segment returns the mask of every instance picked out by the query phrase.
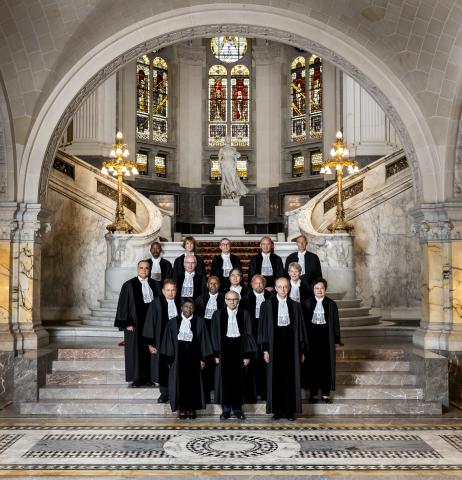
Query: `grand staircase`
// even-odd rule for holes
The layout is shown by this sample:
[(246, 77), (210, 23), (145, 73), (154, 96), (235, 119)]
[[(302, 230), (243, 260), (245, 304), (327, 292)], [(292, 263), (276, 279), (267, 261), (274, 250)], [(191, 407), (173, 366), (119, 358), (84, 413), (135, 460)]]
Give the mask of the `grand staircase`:
[[(114, 346), (99, 348), (59, 348), (57, 358), (52, 364), (52, 371), (47, 374), (46, 385), (39, 390), (39, 402), (22, 402), (19, 411), (25, 415), (120, 416), (130, 417), (146, 415), (171, 418), (172, 414), (169, 405), (156, 403), (159, 393), (157, 388), (146, 388), (132, 389), (125, 383), (123, 348)], [(331, 404), (310, 404), (304, 397), (303, 406), (303, 416), (356, 415), (368, 416), (407, 415), (441, 415), (441, 402), (425, 400), (424, 389), (418, 383), (411, 352), (404, 348), (358, 348), (337, 350), (337, 388)], [(244, 406), (248, 417), (266, 417), (264, 402)], [(197, 413), (206, 416), (219, 415), (221, 408), (215, 404), (207, 406), (206, 410)]]

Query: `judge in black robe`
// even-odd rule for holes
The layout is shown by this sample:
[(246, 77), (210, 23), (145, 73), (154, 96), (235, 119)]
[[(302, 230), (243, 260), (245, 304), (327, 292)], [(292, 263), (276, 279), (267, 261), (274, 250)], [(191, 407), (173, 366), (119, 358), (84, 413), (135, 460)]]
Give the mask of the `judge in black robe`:
[[(282, 260), (280, 257), (272, 252), (274, 244), (271, 238), (267, 237), (263, 237), (260, 242), (261, 252), (250, 259), (248, 275), (249, 280), (251, 280), (255, 274), (260, 274), (265, 277), (266, 285), (266, 289), (271, 292), (274, 291), (275, 281), (278, 278), (284, 276), (284, 270)], [(270, 264), (271, 266), (269, 271), (264, 264), (264, 256), (269, 258)]]
[(306, 280), (305, 276), (301, 276), (302, 269), (299, 263), (293, 262), (289, 266), (288, 271), (289, 275), (290, 289), (289, 295), (292, 300), (296, 301), (302, 305), (303, 305), (303, 302), (314, 295), (312, 288)]
[(131, 387), (139, 387), (143, 385), (150, 385), (151, 380), (150, 361), (150, 355), (147, 341), (143, 336), (143, 330), (145, 322), (145, 318), (150, 304), (158, 293), (156, 283), (149, 277), (150, 269), (148, 262), (144, 261), (140, 261), (137, 266), (138, 276), (131, 279), (124, 283), (121, 289), (119, 298), (114, 326), (124, 331), (125, 368), (126, 378), (126, 382), (132, 381)]
[[(147, 261), (149, 262), (151, 270), (150, 276), (158, 283), (158, 290), (160, 291), (163, 285), (164, 280), (168, 279), (173, 278), (173, 269), (171, 263), (167, 260), (160, 257), (163, 252), (162, 245), (157, 241), (152, 242), (150, 249), (151, 257)], [(160, 272), (153, 271), (153, 262), (159, 262)]]
[[(220, 284), (218, 277), (214, 276), (210, 276), (207, 282), (207, 286), (208, 292), (197, 298), (195, 304), (195, 315), (203, 318), (205, 322), (209, 335), (211, 335), (211, 320), (214, 312), (225, 307), (225, 296), (223, 293), (219, 292)], [(214, 389), (214, 383), (215, 361), (213, 357), (208, 357), (205, 362), (205, 366), (202, 372), (205, 400), (206, 403), (210, 403), (211, 399), (211, 393)]]
[(267, 365), (267, 396), (266, 411), (273, 414), (273, 419), (286, 418), (290, 420), (295, 420), (295, 413), (302, 413), (301, 394), (301, 365), (304, 361), (306, 341), (306, 336), (301, 305), (288, 297), (289, 289), (289, 281), (285, 278), (279, 278), (276, 282), (277, 295), (264, 302), (261, 308), (258, 339)]
[(215, 403), (222, 405), (223, 411), (220, 418), (229, 419), (232, 410), (237, 419), (245, 419), (242, 409), (244, 402), (244, 378), (245, 370), (256, 353), (256, 345), (253, 338), (250, 318), (248, 312), (238, 308), (239, 298), (236, 292), (227, 292), (225, 298), (227, 308), (215, 312), (212, 319), (212, 345), (217, 366), (215, 373)]
[[(239, 257), (229, 252), (231, 248), (231, 243), (229, 239), (223, 238), (220, 242), (219, 246), (222, 253), (216, 256), (212, 259), (211, 268), (211, 275), (218, 277), (220, 281), (220, 291), (224, 293), (229, 290), (230, 283), (229, 276), (232, 269), (237, 268), (242, 271), (240, 259)], [(231, 265), (231, 268), (224, 269), (224, 258), (228, 258)]]
[(303, 305), (305, 322), (308, 340), (307, 358), (304, 367), (304, 385), (310, 392), (310, 399), (314, 404), (318, 399), (318, 393), (321, 389), (322, 402), (330, 404), (330, 391), (335, 390), (336, 368), (336, 347), (341, 346), (339, 317), (337, 303), (325, 295), (327, 287), (326, 279), (318, 279), (313, 287), (315, 296), (305, 301)]
[(185, 256), (192, 255), (196, 257), (197, 263), (196, 267), (196, 271), (204, 277), (206, 277), (206, 272), (204, 260), (199, 256), (195, 254), (197, 247), (197, 241), (191, 236), (187, 236), (183, 241), (182, 245), (185, 250), (185, 253), (176, 258), (174, 262), (173, 269), (173, 276), (176, 281), (179, 275), (185, 272), (185, 268), (184, 264)]
[(289, 277), (288, 272), (290, 263), (295, 262), (299, 263), (302, 267), (302, 271), (301, 275), (304, 281), (307, 285), (310, 291), (309, 296), (312, 296), (313, 286), (313, 282), (317, 279), (322, 277), (322, 271), (319, 257), (315, 254), (306, 250), (308, 242), (304, 235), (300, 235), (293, 239), (296, 241), (298, 249), (297, 252), (292, 253), (286, 258), (285, 267), (286, 276)]
[(194, 304), (191, 298), (183, 301), (181, 309), (181, 315), (170, 320), (167, 325), (161, 349), (161, 353), (167, 360), (170, 366), (169, 379), (169, 398), (172, 411), (179, 411), (179, 418), (196, 418), (196, 410), (204, 409), (205, 405), (201, 374), (201, 370), (205, 365), (205, 358), (212, 353), (210, 338), (203, 319), (193, 315), (194, 309)]
[(238, 268), (234, 268), (230, 273), (229, 280), (230, 284), (225, 293), (229, 291), (233, 291), (239, 294), (240, 300), (245, 297), (247, 293), (247, 289), (243, 283), (243, 278), (242, 271)]
[(143, 331), (143, 335), (147, 340), (151, 357), (151, 382), (159, 384), (160, 395), (158, 399), (158, 403), (166, 403), (168, 400), (168, 366), (164, 359), (160, 356), (160, 349), (168, 321), (172, 318), (176, 317), (180, 312), (180, 303), (175, 299), (176, 293), (176, 285), (174, 281), (170, 279), (165, 279), (161, 295), (152, 302), (148, 310)]
[[(176, 292), (178, 302), (187, 298), (191, 298), (195, 301), (200, 296), (206, 293), (206, 277), (197, 272), (196, 268), (197, 264), (197, 257), (192, 255), (188, 255), (184, 258), (185, 272), (178, 275), (176, 280), (177, 286), (177, 294)], [(190, 287), (187, 287), (186, 282), (188, 276), (193, 279)]]
[[(238, 307), (248, 310), (252, 325), (252, 335), (256, 343), (258, 342), (258, 326), (261, 306), (263, 302), (271, 298), (272, 294), (265, 289), (265, 280), (262, 275), (256, 274), (252, 279), (251, 286), (245, 298), (242, 299)], [(245, 377), (245, 403), (256, 403), (258, 396), (262, 400), (266, 400), (266, 364), (263, 359), (263, 354), (260, 348), (258, 348), (257, 358), (250, 363), (247, 369)]]

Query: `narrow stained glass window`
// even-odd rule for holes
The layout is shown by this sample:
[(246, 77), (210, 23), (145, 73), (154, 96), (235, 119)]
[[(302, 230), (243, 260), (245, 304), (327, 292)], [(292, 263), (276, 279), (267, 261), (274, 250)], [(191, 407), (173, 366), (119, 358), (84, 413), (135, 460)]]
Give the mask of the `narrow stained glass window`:
[(291, 140), (296, 142), (306, 140), (306, 62), (304, 57), (298, 56), (291, 62), (291, 84), (290, 88), (291, 96)]
[(292, 177), (298, 177), (302, 176), (305, 172), (305, 159), (303, 154), (299, 153), (296, 153), (292, 155)]
[(165, 177), (167, 176), (166, 167), (166, 159), (167, 155), (166, 154), (158, 153), (159, 154), (155, 155), (154, 162), (154, 172), (156, 176), (161, 177)]
[(137, 138), (142, 139), (149, 139), (149, 127), (150, 105), (150, 62), (147, 55), (144, 55), (138, 59), (137, 64), (137, 111), (136, 134)]
[(159, 57), (155, 57), (153, 61), (153, 133), (153, 140), (161, 142), (167, 142), (168, 138), (168, 69), (166, 61)]
[(322, 62), (320, 58), (315, 55), (311, 55), (309, 63), (309, 97), (310, 101), (309, 124), (310, 138), (314, 139), (318, 139), (322, 138)]
[(322, 152), (318, 150), (319, 151), (312, 151), (310, 154), (311, 171), (311, 175), (316, 175), (320, 174), (320, 171), (322, 166), (323, 160), (323, 156)]
[(210, 181), (213, 182), (217, 182), (221, 180), (221, 173), (219, 160), (217, 155), (212, 155), (210, 158)]
[(250, 76), (248, 68), (243, 65), (235, 65), (231, 71), (231, 144), (235, 146), (250, 146), (249, 123)]
[(248, 157), (246, 156), (241, 156), (236, 162), (236, 170), (238, 175), (241, 179), (243, 182), (247, 182), (248, 178)]
[(148, 152), (143, 151), (139, 151), (136, 155), (136, 166), (138, 170), (140, 175), (147, 175), (148, 173)]
[(227, 134), (227, 114), (228, 88), (227, 69), (221, 65), (214, 65), (209, 69), (208, 90), (208, 102), (209, 136), (208, 142), (210, 146), (220, 146), (224, 144)]

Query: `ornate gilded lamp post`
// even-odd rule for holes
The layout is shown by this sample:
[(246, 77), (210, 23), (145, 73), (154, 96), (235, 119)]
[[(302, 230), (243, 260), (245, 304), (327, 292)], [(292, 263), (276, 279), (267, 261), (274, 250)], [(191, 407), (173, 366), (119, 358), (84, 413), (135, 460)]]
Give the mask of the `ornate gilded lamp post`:
[(336, 135), (336, 142), (332, 144), (332, 148), (330, 152), (331, 158), (323, 162), (320, 172), (328, 174), (332, 173), (331, 169), (335, 169), (337, 178), (337, 197), (336, 220), (332, 224), (328, 226), (328, 230), (332, 232), (348, 232), (354, 229), (353, 225), (350, 224), (345, 221), (345, 214), (343, 202), (344, 197), (343, 190), (343, 169), (348, 168), (348, 173), (353, 174), (358, 172), (359, 170), (357, 162), (349, 158), (349, 152), (346, 143), (343, 142), (343, 135), (341, 131), (338, 131)]
[(133, 231), (133, 227), (125, 220), (123, 201), (123, 194), (122, 190), (123, 184), (123, 176), (137, 175), (139, 173), (136, 167), (136, 165), (127, 159), (129, 154), (127, 145), (123, 143), (123, 134), (119, 131), (116, 136), (116, 142), (112, 147), (110, 154), (111, 160), (104, 162), (101, 169), (101, 173), (105, 175), (111, 174), (117, 178), (118, 182), (118, 191), (115, 221), (106, 227), (111, 233), (118, 232), (130, 233)]

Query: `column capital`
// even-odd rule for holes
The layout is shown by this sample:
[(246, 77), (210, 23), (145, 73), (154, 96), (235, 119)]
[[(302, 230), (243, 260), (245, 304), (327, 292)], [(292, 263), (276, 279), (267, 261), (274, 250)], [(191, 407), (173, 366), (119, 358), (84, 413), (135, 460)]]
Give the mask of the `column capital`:
[(0, 202), (0, 240), (11, 240), (12, 236), (12, 232), (17, 229), (16, 213), (18, 206), (16, 202)]
[(40, 221), (38, 217), (41, 210), (41, 204), (32, 204), (20, 203), (18, 206), (15, 217), (16, 224), (16, 228), (13, 234), (13, 240), (18, 241), (34, 241), (39, 240), (40, 229), (41, 225)]
[(432, 204), (424, 204), (414, 209), (409, 212), (414, 219), (414, 222), (411, 227), (412, 232), (418, 235), (422, 243), (433, 241), (436, 242), (449, 242), (453, 240), (462, 240), (462, 203), (456, 202)]

